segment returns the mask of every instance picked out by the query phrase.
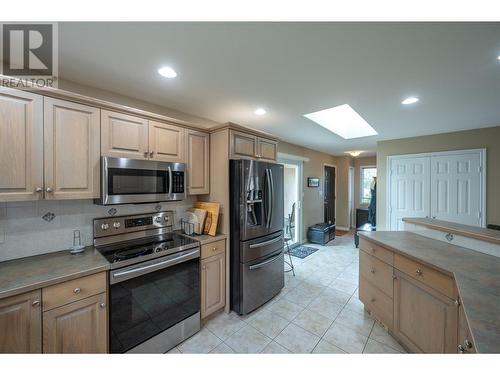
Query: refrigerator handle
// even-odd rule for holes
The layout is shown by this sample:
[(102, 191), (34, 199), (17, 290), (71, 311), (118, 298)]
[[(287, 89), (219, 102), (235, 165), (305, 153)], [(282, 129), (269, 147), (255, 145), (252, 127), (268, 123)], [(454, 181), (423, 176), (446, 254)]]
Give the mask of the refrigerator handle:
[(266, 174), (266, 188), (265, 201), (267, 206), (266, 209), (266, 228), (269, 228), (270, 226), (271, 211), (272, 207), (271, 202), (271, 193), (272, 195), (271, 188), (272, 190), (271, 184), (270, 173), (269, 169), (266, 168), (265, 172)]
[(273, 178), (272, 169), (269, 169), (270, 180), (271, 186), (271, 199), (270, 210), (269, 227), (271, 226), (273, 217), (274, 215), (275, 194), (274, 187), (274, 183)]

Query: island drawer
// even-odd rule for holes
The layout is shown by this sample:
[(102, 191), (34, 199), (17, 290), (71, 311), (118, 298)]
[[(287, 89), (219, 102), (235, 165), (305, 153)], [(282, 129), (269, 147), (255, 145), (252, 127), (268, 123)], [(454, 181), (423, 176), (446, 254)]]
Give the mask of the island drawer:
[(360, 275), (359, 284), (359, 297), (365, 306), (366, 309), (370, 311), (385, 325), (391, 330), (393, 326), (393, 299), (386, 295), (371, 283), (361, 276)]
[(364, 251), (360, 251), (360, 275), (370, 282), (391, 298), (393, 297), (393, 267), (370, 255)]
[(392, 251), (385, 248), (363, 238), (360, 238), (359, 247), (362, 250), (375, 257), (392, 266), (394, 263), (394, 255)]
[(457, 292), (454, 280), (452, 277), (425, 265), (421, 263), (395, 253), (394, 260), (394, 264), (395, 268), (435, 290), (440, 292), (453, 300), (457, 299)]
[(106, 292), (106, 272), (101, 272), (96, 274), (75, 279), (47, 287), (42, 289), (42, 301), (43, 311), (47, 311), (57, 307), (95, 295)]
[(226, 244), (225, 240), (221, 240), (213, 242), (212, 242), (201, 246), (201, 259), (204, 259), (211, 256), (219, 254), (224, 252)]

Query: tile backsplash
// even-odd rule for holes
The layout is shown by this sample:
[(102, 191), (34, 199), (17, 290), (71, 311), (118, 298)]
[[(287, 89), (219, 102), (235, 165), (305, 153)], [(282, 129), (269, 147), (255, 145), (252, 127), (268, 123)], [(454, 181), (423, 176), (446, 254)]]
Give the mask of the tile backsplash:
[[(110, 216), (109, 211), (114, 208), (116, 212), (114, 216), (153, 212), (160, 210), (173, 210), (176, 228), (179, 229), (179, 222), (184, 212), (196, 201), (196, 197), (190, 197), (186, 200), (178, 202), (158, 203), (134, 205), (100, 206), (94, 204), (92, 200), (44, 201), (22, 202), (0, 202), (0, 261), (13, 259), (68, 249), (72, 246), (73, 236), (73, 230), (78, 229), (81, 233), (82, 245), (92, 245), (93, 234), (92, 223), (93, 218)], [(53, 215), (53, 220), (48, 221)]]

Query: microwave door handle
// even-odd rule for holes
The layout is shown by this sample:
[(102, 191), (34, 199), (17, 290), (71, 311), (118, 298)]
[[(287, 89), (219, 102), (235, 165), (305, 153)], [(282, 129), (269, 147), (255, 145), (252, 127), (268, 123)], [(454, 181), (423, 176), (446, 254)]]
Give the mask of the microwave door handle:
[(169, 182), (168, 195), (171, 196), (172, 194), (172, 188), (173, 184), (172, 177), (172, 171), (170, 165), (168, 168)]

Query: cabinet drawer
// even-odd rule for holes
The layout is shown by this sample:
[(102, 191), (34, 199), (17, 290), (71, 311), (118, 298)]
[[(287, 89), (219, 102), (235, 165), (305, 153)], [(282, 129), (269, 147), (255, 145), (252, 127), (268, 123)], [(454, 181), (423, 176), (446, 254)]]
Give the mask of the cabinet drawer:
[(428, 286), (442, 293), (452, 299), (457, 299), (457, 294), (454, 279), (450, 276), (405, 257), (395, 253), (394, 262), (395, 268)]
[(391, 330), (393, 326), (393, 299), (389, 297), (363, 277), (361, 275), (359, 282), (359, 297), (367, 309), (374, 313), (377, 318)]
[(202, 244), (201, 251), (201, 259), (202, 259), (222, 253), (225, 251), (225, 240), (220, 240), (214, 242), (203, 245)]
[(392, 251), (373, 243), (362, 238), (360, 238), (359, 247), (360, 249), (390, 265), (394, 265), (394, 255)]
[(373, 284), (388, 296), (392, 298), (393, 296), (393, 267), (370, 255), (363, 251), (360, 251), (360, 275)]
[(51, 309), (104, 292), (106, 292), (106, 272), (102, 272), (97, 274), (92, 275), (72, 280), (51, 286), (42, 289), (42, 299), (43, 311), (51, 310)]

